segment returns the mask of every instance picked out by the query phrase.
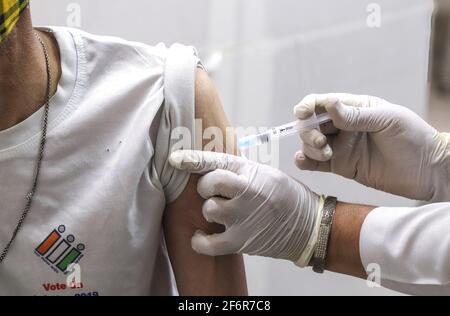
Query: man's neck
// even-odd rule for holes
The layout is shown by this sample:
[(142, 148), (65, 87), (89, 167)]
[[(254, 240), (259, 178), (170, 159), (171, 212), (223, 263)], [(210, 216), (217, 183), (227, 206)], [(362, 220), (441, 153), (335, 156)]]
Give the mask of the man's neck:
[[(47, 73), (44, 53), (41, 45), (34, 34), (35, 32), (32, 27), (29, 11), (25, 11), (19, 21), (13, 32), (4, 42), (0, 44), (0, 131), (11, 127), (23, 121), (39, 109), (45, 101), (47, 86)], [(50, 35), (38, 32), (46, 45), (49, 52), (50, 62), (52, 73), (53, 84), (51, 88), (52, 96), (55, 91), (60, 74), (60, 69), (59, 54), (56, 43)]]

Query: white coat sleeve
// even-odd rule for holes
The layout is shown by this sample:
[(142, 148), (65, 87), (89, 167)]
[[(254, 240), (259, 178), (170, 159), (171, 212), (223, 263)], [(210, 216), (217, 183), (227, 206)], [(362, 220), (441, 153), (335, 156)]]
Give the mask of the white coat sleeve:
[(381, 272), (381, 285), (388, 288), (408, 294), (425, 295), (450, 295), (450, 203), (438, 203), (412, 208), (395, 208), (381, 207), (374, 210), (368, 215), (363, 224), (360, 236), (360, 252), (363, 265), (367, 268), (371, 264), (378, 264)]

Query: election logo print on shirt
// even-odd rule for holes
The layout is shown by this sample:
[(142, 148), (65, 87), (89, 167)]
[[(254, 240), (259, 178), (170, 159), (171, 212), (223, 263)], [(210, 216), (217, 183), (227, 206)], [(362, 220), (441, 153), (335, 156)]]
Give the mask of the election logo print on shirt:
[(85, 247), (84, 243), (79, 243), (75, 246), (72, 245), (75, 243), (75, 236), (71, 234), (65, 235), (66, 229), (65, 225), (60, 225), (58, 228), (53, 230), (39, 245), (34, 252), (38, 256), (51, 267), (52, 270), (57, 273), (61, 272), (65, 274), (68, 272), (67, 270), (70, 265), (74, 263), (78, 263), (82, 258)]

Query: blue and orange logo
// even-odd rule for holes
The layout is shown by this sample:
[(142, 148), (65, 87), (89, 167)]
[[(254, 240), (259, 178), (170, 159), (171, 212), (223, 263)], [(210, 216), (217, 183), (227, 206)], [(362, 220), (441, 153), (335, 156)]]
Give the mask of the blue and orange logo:
[(83, 256), (83, 252), (85, 249), (85, 244), (80, 243), (75, 246), (71, 246), (75, 241), (75, 237), (70, 234), (65, 237), (66, 227), (61, 224), (58, 228), (53, 230), (39, 245), (35, 250), (35, 254), (37, 255), (45, 262), (57, 273), (61, 272), (66, 273), (69, 266), (73, 263), (78, 263)]

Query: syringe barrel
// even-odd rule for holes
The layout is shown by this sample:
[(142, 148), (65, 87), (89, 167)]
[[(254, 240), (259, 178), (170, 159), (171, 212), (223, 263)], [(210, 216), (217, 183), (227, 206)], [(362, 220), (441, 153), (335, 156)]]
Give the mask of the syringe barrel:
[(331, 121), (330, 116), (326, 113), (322, 113), (324, 114), (310, 116), (311, 118), (304, 120), (299, 120), (276, 127), (270, 129), (266, 132), (260, 134), (247, 136), (239, 139), (238, 146), (241, 150), (249, 147), (258, 146), (269, 142), (273, 138), (282, 138), (298, 134), (307, 130), (311, 130), (317, 128), (322, 124)]

